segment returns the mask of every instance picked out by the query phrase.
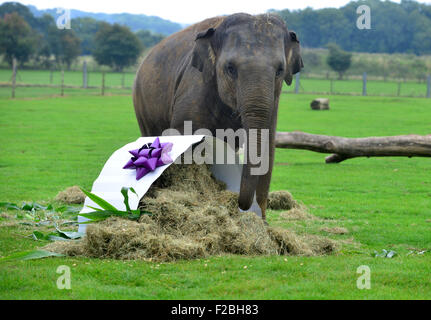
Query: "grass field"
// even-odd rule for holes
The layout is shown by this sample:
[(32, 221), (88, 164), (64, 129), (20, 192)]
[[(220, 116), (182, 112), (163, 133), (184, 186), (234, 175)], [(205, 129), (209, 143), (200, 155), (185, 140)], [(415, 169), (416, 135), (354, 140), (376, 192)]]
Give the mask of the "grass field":
[[(399, 87), (399, 82), (392, 80), (385, 81), (381, 80), (369, 80), (367, 86), (367, 93), (371, 96), (393, 96), (416, 97), (425, 97), (427, 93), (427, 87), (426, 83), (420, 83), (416, 81), (401, 82)], [(331, 81), (326, 79), (302, 78), (300, 82), (300, 93), (314, 93), (352, 95), (362, 95), (362, 80), (334, 80), (331, 87)], [(82, 72), (74, 71), (65, 71), (65, 77), (64, 82), (66, 86), (73, 86), (77, 88), (65, 88), (65, 95), (100, 95), (102, 83), (102, 72), (88, 72), (88, 86), (98, 88), (92, 88), (84, 90), (79, 88), (83, 85), (83, 79)], [(17, 81), (18, 85), (60, 86), (61, 82), (61, 75), (60, 71), (53, 71), (51, 80), (50, 71), (30, 70), (22, 70), (18, 72)], [(124, 73), (124, 87), (122, 89), (123, 73), (106, 72), (105, 79), (106, 92), (110, 94), (129, 94), (135, 77), (135, 73), (128, 72)], [(40, 96), (60, 95), (60, 87), (39, 87), (36, 92), (36, 96)], [(16, 97), (33, 97), (34, 88), (22, 87), (16, 89)], [(11, 74), (10, 70), (0, 69), (0, 84), (10, 83), (11, 79)], [(2, 88), (0, 91), (0, 97), (6, 98), (11, 96), (11, 89)], [(295, 80), (291, 87), (285, 86), (284, 91), (289, 92), (294, 92), (295, 88)]]
[[(326, 165), (322, 154), (296, 150), (278, 150), (271, 190), (288, 189), (297, 200), (304, 203), (319, 220), (287, 221), (281, 218), (278, 211), (269, 212), (269, 224), (289, 227), (298, 232), (326, 235), (322, 227), (346, 227), (349, 234), (328, 236), (343, 242), (342, 250), (335, 255), (320, 257), (254, 257), (224, 256), (198, 260), (159, 264), (139, 261), (121, 261), (80, 258), (52, 258), (43, 260), (0, 262), (0, 299), (7, 299), (431, 299), (431, 176), (429, 159), (388, 158), (354, 159), (335, 165)], [(137, 138), (139, 134), (130, 96), (89, 96), (71, 95), (63, 98), (5, 99), (4, 88), (0, 90), (0, 179), (0, 201), (20, 202), (25, 201), (51, 202), (58, 192), (74, 184), (89, 189), (107, 159), (116, 149)], [(428, 99), (376, 97), (330, 96), (332, 109), (328, 112), (312, 112), (308, 105), (315, 96), (282, 94), (278, 130), (283, 131), (301, 130), (311, 133), (355, 137), (409, 134), (429, 134), (431, 130), (431, 103)], [(46, 241), (35, 241), (25, 237), (35, 229), (2, 215), (0, 219), (0, 256), (43, 246)], [(69, 265), (72, 270), (72, 290), (57, 290), (58, 265)], [(365, 264), (371, 268), (371, 290), (360, 290), (356, 288), (357, 268)], [(384, 249), (397, 251), (395, 258), (375, 258), (370, 254)], [(37, 88), (28, 88), (28, 95), (37, 95)], [(421, 255), (408, 252), (416, 250), (429, 250)]]

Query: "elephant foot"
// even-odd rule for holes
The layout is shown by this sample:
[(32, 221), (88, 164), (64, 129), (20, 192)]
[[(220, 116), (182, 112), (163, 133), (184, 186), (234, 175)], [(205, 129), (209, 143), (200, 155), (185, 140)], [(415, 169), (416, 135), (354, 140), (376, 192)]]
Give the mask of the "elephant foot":
[(266, 221), (266, 213), (267, 201), (266, 199), (260, 203), (258, 201), (258, 204), (261, 210), (262, 215), (261, 217), (265, 224), (268, 225)]

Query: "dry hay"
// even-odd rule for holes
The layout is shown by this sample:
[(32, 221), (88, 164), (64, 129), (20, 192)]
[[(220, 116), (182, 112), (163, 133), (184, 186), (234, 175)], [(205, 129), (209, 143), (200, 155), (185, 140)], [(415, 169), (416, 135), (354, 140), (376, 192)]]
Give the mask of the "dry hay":
[(63, 191), (59, 192), (55, 199), (57, 201), (68, 204), (80, 204), (84, 203), (85, 197), (85, 195), (78, 186), (72, 186)]
[(86, 238), (79, 242), (61, 242), (49, 244), (46, 249), (74, 256), (121, 259), (147, 259), (155, 261), (172, 261), (180, 259), (192, 259), (224, 254), (259, 255), (319, 255), (333, 252), (336, 248), (336, 243), (332, 240), (323, 237), (311, 236), (300, 236), (286, 229), (267, 227), (260, 217), (251, 212), (243, 213), (239, 212), (237, 202), (238, 195), (226, 190), (224, 184), (214, 180), (207, 165), (171, 165), (153, 185), (140, 204), (141, 209), (151, 212), (153, 216), (143, 215), (139, 222), (115, 218), (111, 218), (105, 221), (88, 225)]
[(306, 207), (301, 205), (302, 206), (294, 207), (293, 209), (286, 211), (284, 211), (280, 213), (280, 217), (284, 219), (285, 220), (319, 220), (318, 218), (308, 212)]
[(291, 194), (287, 191), (281, 190), (283, 191), (278, 191), (270, 192), (268, 198), (268, 209), (277, 210), (291, 210), (291, 209), (299, 207), (299, 205), (293, 198)]

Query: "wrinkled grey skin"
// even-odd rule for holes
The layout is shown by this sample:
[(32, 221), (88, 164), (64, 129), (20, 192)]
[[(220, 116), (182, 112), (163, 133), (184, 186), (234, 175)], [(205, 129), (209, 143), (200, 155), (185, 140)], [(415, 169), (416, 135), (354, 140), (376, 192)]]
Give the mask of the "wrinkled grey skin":
[[(303, 67), (298, 40), (294, 32), (289, 32), (281, 19), (273, 15), (261, 15), (235, 14), (230, 16), (212, 18), (191, 26), (165, 39), (152, 50), (140, 66), (135, 80), (133, 97), (136, 116), (143, 136), (159, 136), (165, 129), (173, 128), (183, 132), (184, 121), (192, 121), (194, 130), (205, 128), (211, 130), (214, 136), (216, 129), (260, 129), (269, 129), (269, 170), (266, 175), (256, 176), (250, 174), (251, 164), (247, 164), (243, 170), (240, 193), (238, 201), (241, 209), (248, 210), (252, 203), (255, 192), (264, 220), (274, 158), (275, 145), (274, 141), (279, 100), (283, 79), (289, 86), (292, 81), (292, 76)], [(254, 149), (261, 150), (259, 140)]]

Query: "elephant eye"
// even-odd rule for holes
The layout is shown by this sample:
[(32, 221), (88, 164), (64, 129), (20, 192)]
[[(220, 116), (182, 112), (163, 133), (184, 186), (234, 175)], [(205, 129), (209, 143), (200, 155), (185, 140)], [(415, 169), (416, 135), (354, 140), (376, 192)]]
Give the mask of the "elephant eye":
[(280, 77), (284, 72), (284, 68), (281, 66), (277, 69), (276, 73), (276, 77)]
[(237, 75), (237, 71), (234, 65), (232, 64), (234, 63), (228, 63), (225, 68), (226, 72), (230, 77), (235, 78)]

